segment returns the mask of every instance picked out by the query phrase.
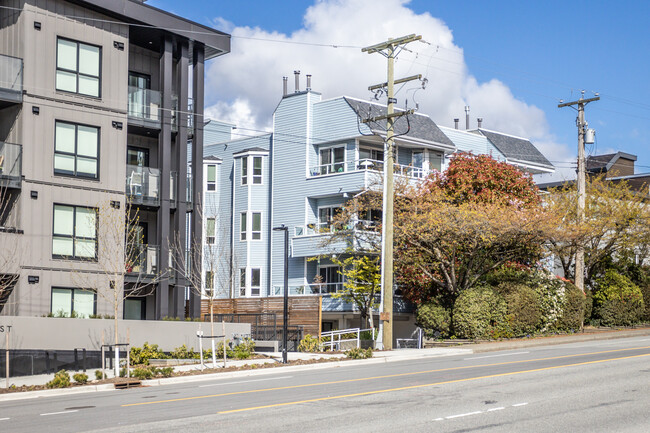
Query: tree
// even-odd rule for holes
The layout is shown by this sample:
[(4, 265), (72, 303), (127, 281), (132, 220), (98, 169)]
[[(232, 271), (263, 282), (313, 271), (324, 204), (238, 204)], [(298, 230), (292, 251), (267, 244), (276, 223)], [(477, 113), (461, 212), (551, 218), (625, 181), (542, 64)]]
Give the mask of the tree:
[(20, 236), (23, 232), (17, 228), (18, 216), (18, 208), (17, 203), (19, 195), (14, 193), (8, 188), (0, 184), (0, 238), (2, 246), (0, 249), (0, 313), (10, 303), (9, 300), (15, 286), (18, 281), (22, 255), (21, 240)]
[(378, 307), (377, 298), (379, 294), (381, 285), (379, 257), (375, 256), (352, 256), (342, 259), (335, 256), (331, 258), (332, 262), (338, 265), (340, 268), (339, 274), (344, 277), (344, 291), (333, 293), (331, 297), (354, 303), (360, 312), (361, 320), (365, 319), (370, 328), (374, 328), (373, 309)]
[(603, 176), (587, 178), (585, 216), (584, 221), (577, 220), (577, 196), (576, 187), (573, 183), (551, 190), (545, 199), (548, 212), (559, 215), (560, 219), (555, 229), (550, 234), (548, 247), (550, 251), (559, 262), (566, 278), (575, 279), (575, 253), (579, 244), (585, 247), (585, 274), (587, 286), (592, 287), (596, 278), (603, 275), (606, 269), (610, 267), (612, 262), (621, 261), (637, 261), (641, 263), (650, 256), (650, 208), (646, 202), (648, 196), (632, 189), (627, 182), (606, 180)]

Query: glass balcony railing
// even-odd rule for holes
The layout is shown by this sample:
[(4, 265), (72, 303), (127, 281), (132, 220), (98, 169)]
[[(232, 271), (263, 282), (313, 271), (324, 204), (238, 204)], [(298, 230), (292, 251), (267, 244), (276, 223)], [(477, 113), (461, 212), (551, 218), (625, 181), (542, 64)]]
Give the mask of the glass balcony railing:
[[(344, 282), (338, 282), (334, 283), (315, 283), (297, 286), (289, 286), (289, 296), (314, 295), (326, 295), (343, 291), (344, 286)], [(272, 297), (277, 296), (284, 296), (284, 287), (280, 285), (273, 285), (268, 296)]]
[(158, 169), (146, 167), (127, 165), (126, 180), (126, 192), (130, 197), (133, 203), (140, 204), (159, 205), (160, 196), (160, 173)]
[[(173, 206), (177, 206), (177, 193), (178, 185), (177, 187), (178, 176), (178, 172), (172, 171), (170, 174), (170, 199)], [(187, 204), (192, 204), (192, 179), (189, 173), (187, 175), (185, 191), (185, 200)]]
[(127, 246), (127, 255), (126, 270), (127, 274), (146, 275), (154, 275), (158, 274), (158, 259), (160, 250), (159, 246), (144, 244), (132, 244)]
[(145, 89), (133, 86), (129, 86), (128, 91), (128, 113), (129, 117), (158, 122), (160, 121), (161, 117), (160, 109), (161, 105), (161, 93), (158, 91), (149, 89)]
[(0, 142), (0, 185), (4, 185), (10, 187), (19, 188), (21, 184), (22, 168), (22, 146), (20, 145)]
[[(361, 159), (356, 161), (340, 162), (314, 166), (310, 168), (310, 174), (312, 177), (339, 173), (365, 171), (383, 172), (384, 168), (384, 161), (365, 159)], [(423, 178), (426, 174), (423, 168), (410, 165), (394, 164), (394, 174), (405, 176), (412, 178)]]
[(0, 55), (0, 99), (6, 99), (15, 100), (18, 102), (22, 101), (23, 79), (23, 59), (4, 55)]

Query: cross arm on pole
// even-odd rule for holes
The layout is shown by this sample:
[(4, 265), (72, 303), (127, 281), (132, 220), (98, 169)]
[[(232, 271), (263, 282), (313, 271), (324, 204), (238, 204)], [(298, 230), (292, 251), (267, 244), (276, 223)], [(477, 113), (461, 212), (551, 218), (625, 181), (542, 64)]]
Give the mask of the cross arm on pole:
[[(407, 82), (414, 80), (418, 80), (422, 78), (422, 74), (418, 74), (416, 75), (415, 75), (399, 79), (394, 81), (394, 84), (399, 84)], [(368, 87), (368, 90), (372, 91), (377, 89), (386, 87), (388, 86), (388, 82), (383, 82), (385, 83), (378, 84)]]
[(385, 42), (379, 43), (368, 47), (362, 48), (362, 52), (366, 52), (370, 54), (378, 52), (397, 45), (401, 45), (409, 43), (415, 41), (419, 40), (423, 37), (420, 35), (411, 34), (411, 35), (404, 36), (399, 38), (391, 39)]
[(597, 96), (592, 98), (586, 99), (581, 99), (574, 101), (558, 104), (558, 108), (579, 104), (587, 104), (587, 103), (596, 101), (600, 100), (600, 96)]
[(414, 114), (416, 110), (412, 109), (407, 110), (402, 112), (398, 112), (385, 115), (382, 115), (368, 119), (364, 119), (360, 122), (364, 123), (375, 122), (382, 120), (399, 117), (407, 115)]

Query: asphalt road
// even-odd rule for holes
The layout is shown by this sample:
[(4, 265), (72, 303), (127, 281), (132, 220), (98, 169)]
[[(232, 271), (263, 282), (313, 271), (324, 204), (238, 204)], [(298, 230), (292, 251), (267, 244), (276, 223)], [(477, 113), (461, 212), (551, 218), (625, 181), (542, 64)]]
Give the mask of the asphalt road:
[(29, 432), (46, 429), (50, 431), (123, 431), (128, 432), (193, 431), (264, 432), (431, 431), (470, 432), (474, 431), (515, 432), (650, 432), (650, 337), (639, 337), (478, 354), (302, 371), (283, 372), (281, 368), (270, 374), (234, 379), (223, 379), (162, 386), (4, 402), (0, 403), (0, 431)]

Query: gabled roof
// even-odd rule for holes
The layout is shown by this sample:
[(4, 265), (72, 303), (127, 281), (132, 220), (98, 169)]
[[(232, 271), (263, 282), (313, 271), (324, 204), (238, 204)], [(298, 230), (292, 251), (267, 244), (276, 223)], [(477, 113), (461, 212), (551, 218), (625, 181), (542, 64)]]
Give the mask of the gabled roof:
[[(395, 123), (395, 135), (404, 134), (410, 125), (410, 131), (404, 136), (437, 143), (447, 147), (454, 148), (454, 144), (438, 127), (428, 116), (419, 113), (408, 117), (408, 123), (404, 118)], [(358, 115), (363, 119), (382, 115), (386, 115), (387, 111), (386, 107), (381, 105), (358, 100), (348, 97), (342, 97)], [(367, 124), (372, 131), (385, 131), (385, 123), (369, 122)]]
[(247, 148), (233, 154), (233, 156), (235, 156), (243, 154), (250, 152), (269, 152), (269, 150), (261, 147), (250, 147), (252, 148)]
[(540, 151), (527, 139), (484, 129), (478, 129), (478, 132), (488, 138), (493, 145), (511, 162), (516, 161), (532, 164), (554, 170), (554, 167)]
[(623, 152), (616, 152), (618, 153), (606, 154), (602, 155), (588, 156), (586, 159), (586, 170), (593, 173), (608, 172), (619, 159), (622, 158), (632, 161), (637, 161), (637, 156)]
[(222, 158), (212, 155), (208, 156), (203, 157), (204, 161), (222, 161)]

